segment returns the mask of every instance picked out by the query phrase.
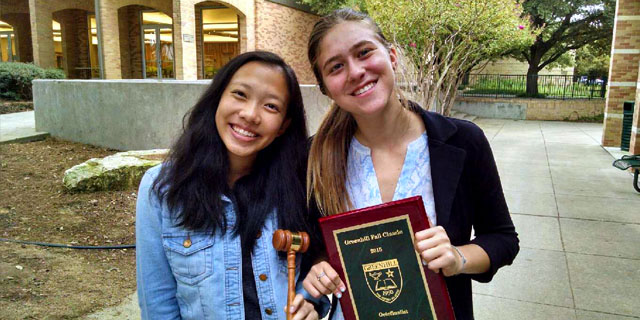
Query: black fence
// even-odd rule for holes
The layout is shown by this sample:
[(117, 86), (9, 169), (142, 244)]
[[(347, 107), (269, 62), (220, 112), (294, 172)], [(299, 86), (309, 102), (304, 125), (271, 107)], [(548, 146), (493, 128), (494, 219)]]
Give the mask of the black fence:
[[(538, 93), (537, 98), (570, 99), (596, 99), (605, 98), (607, 83), (607, 79), (594, 78), (590, 78), (586, 76), (562, 75), (537, 75), (530, 78), (538, 83)], [(532, 97), (526, 93), (528, 75), (472, 74), (466, 75), (460, 88), (460, 96), (473, 97)]]

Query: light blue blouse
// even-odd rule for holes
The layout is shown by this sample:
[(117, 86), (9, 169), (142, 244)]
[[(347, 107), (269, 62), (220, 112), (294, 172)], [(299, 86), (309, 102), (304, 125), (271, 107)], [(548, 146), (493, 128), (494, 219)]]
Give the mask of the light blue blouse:
[[(392, 200), (398, 200), (418, 195), (422, 196), (426, 212), (432, 226), (437, 224), (432, 184), (428, 139), (426, 132), (408, 145), (404, 163)], [(382, 200), (375, 170), (373, 164), (370, 149), (359, 142), (354, 136), (351, 141), (347, 163), (347, 191), (355, 209), (381, 204)]]

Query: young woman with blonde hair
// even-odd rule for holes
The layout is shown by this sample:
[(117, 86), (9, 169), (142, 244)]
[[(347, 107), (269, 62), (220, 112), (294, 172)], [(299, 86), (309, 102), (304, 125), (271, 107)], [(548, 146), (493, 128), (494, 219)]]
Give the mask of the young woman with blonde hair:
[[(308, 57), (322, 92), (332, 99), (334, 103), (313, 139), (307, 173), (307, 192), (312, 203), (325, 216), (417, 195), (422, 196), (429, 220), (434, 227), (415, 233), (415, 248), (429, 269), (444, 274), (457, 319), (473, 319), (471, 279), (483, 282), (490, 281), (499, 268), (512, 262), (519, 249), (517, 236), (506, 205), (499, 177), (489, 144), (481, 129), (471, 122), (449, 118), (425, 110), (415, 103), (401, 99), (395, 81), (395, 71), (398, 66), (398, 55), (375, 23), (365, 14), (349, 9), (340, 9), (322, 18), (314, 27), (309, 40)], [(316, 298), (333, 292), (338, 299), (346, 288), (334, 269), (324, 260), (313, 266), (303, 283), (306, 290)], [(341, 318), (340, 308), (334, 318)], [(471, 239), (472, 228), (475, 237)]]

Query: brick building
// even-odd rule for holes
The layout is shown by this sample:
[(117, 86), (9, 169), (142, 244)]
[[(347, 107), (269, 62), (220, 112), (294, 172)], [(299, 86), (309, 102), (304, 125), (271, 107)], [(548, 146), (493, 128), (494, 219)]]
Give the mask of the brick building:
[(610, 65), (609, 86), (606, 101), (604, 129), (602, 145), (617, 147), (621, 145), (625, 102), (635, 101), (635, 109), (632, 120), (630, 146), (629, 151), (633, 154), (640, 154), (640, 116), (640, 0), (617, 0), (616, 13)]
[(176, 0), (0, 0), (0, 61), (32, 62), (43, 67), (56, 67), (64, 69), (70, 79), (87, 79), (92, 78), (119, 79), (166, 78), (185, 80), (209, 79), (217, 69), (239, 53), (255, 50), (267, 50), (279, 54), (295, 69), (301, 83), (316, 83), (305, 56), (307, 38), (318, 17), (293, 0), (230, 0), (222, 1)]

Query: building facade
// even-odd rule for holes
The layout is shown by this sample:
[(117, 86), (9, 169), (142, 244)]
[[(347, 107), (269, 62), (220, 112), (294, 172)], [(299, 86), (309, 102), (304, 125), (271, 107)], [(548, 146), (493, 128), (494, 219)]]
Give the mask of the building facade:
[(640, 154), (640, 116), (640, 0), (617, 0), (616, 11), (609, 77), (609, 87), (606, 99), (604, 130), (602, 141), (603, 146), (617, 147), (621, 145), (625, 104), (628, 108), (631, 102), (635, 102), (635, 109), (632, 122), (629, 149), (630, 154)]
[(254, 50), (266, 50), (280, 54), (295, 70), (301, 83), (316, 83), (305, 56), (307, 39), (312, 27), (319, 17), (293, 0), (228, 0), (222, 1), (176, 0), (0, 0), (0, 61), (32, 62), (44, 68), (55, 67), (63, 69), (70, 79), (141, 79), (148, 78), (189, 80), (210, 79), (216, 70), (238, 54)]

